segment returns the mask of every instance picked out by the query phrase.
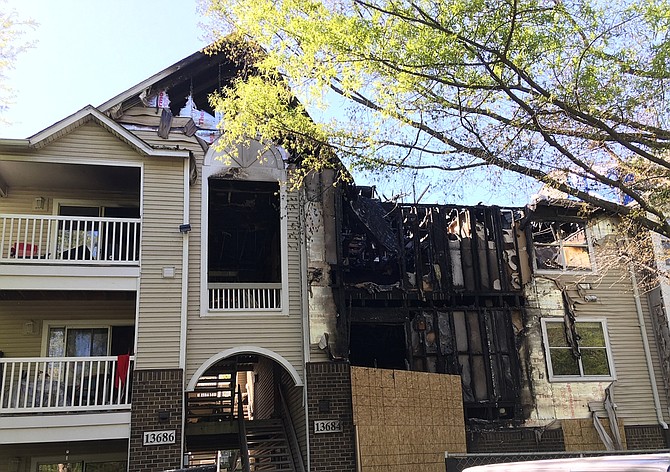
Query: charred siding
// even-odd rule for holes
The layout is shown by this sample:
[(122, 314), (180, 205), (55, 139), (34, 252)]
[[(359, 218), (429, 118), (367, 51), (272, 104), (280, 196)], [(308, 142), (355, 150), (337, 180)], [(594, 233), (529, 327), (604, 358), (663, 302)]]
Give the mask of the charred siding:
[(383, 203), (357, 191), (342, 198), (339, 262), (334, 269), (336, 298), (338, 305), (338, 344), (336, 355), (349, 358), (353, 365), (400, 369), (461, 375), (466, 415), (472, 421), (512, 420), (521, 418), (520, 393), (520, 365), (518, 357), (518, 338), (524, 327), (524, 299), (521, 292), (522, 282), (518, 235), (515, 222), (520, 216), (518, 210), (479, 206), (428, 205)]

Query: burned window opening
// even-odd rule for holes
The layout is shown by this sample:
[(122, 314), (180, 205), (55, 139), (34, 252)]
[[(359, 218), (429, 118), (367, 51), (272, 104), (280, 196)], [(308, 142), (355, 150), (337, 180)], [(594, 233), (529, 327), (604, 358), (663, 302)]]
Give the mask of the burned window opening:
[[(471, 420), (506, 421), (520, 418), (520, 373), (515, 325), (523, 318), (522, 297), (455, 297), (450, 302), (434, 305), (423, 301), (422, 306), (411, 306), (399, 307), (389, 301), (348, 299), (352, 326), (352, 364), (359, 365), (354, 363), (354, 339), (356, 327), (364, 324), (404, 323), (407, 334), (407, 368), (416, 371), (461, 375), (466, 418)], [(466, 299), (469, 304), (457, 305), (456, 298)], [(506, 302), (517, 302), (513, 306)]]
[(210, 179), (209, 192), (208, 277), (210, 283), (231, 282), (276, 283), (281, 282), (281, 247), (279, 187), (277, 182), (257, 182)]
[[(383, 286), (393, 284), (400, 281), (401, 273), (397, 264), (398, 245), (393, 246), (389, 241), (389, 237), (395, 237), (393, 230), (392, 222), (388, 221), (389, 215), (381, 215), (379, 206), (362, 204), (352, 204), (346, 213), (341, 236), (342, 246), (342, 259), (341, 266), (345, 276), (344, 281), (352, 284), (370, 282)], [(382, 238), (386, 243), (378, 242)], [(360, 209), (366, 208), (365, 213)], [(364, 196), (357, 199), (364, 200)], [(390, 251), (386, 246), (392, 247)], [(358, 212), (353, 208), (359, 208)]]
[(408, 362), (407, 358), (405, 326), (401, 324), (374, 324), (352, 323), (350, 338), (350, 363), (355, 366), (407, 370)]
[(588, 271), (592, 269), (589, 246), (586, 231), (586, 226), (583, 222), (565, 221), (533, 221), (530, 225), (535, 258), (535, 264), (538, 270), (569, 271)]

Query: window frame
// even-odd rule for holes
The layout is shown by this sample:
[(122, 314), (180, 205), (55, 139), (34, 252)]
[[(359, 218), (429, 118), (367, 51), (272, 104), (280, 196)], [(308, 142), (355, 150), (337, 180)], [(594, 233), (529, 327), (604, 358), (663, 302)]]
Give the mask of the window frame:
[[(61, 326), (54, 325), (49, 327), (49, 331), (47, 334), (47, 340), (48, 344), (47, 349), (47, 357), (80, 357), (84, 358), (89, 357), (93, 357), (108, 356), (110, 353), (111, 336), (111, 331), (110, 327), (73, 327), (65, 325)], [(69, 334), (74, 331), (91, 331), (91, 338), (89, 341), (89, 349), (93, 352), (94, 344), (95, 330), (100, 331), (104, 331), (105, 342), (104, 343), (104, 354), (98, 354), (90, 353), (86, 355), (68, 353), (68, 347), (71, 347)], [(51, 355), (51, 335), (54, 330), (63, 330), (63, 346), (62, 344), (63, 353), (59, 355)]]
[(547, 331), (547, 324), (551, 323), (564, 324), (564, 319), (561, 317), (541, 317), (542, 339), (546, 361), (549, 382), (588, 382), (613, 381), (617, 380), (614, 361), (608, 330), (607, 319), (603, 318), (580, 318), (575, 320), (575, 324), (586, 323), (600, 323), (603, 334), (608, 365), (611, 374), (605, 376), (591, 375), (583, 375), (584, 370), (581, 357), (577, 360), (580, 372), (580, 375), (554, 375), (551, 353), (551, 348)]
[[(51, 328), (65, 327), (65, 335), (67, 338), (67, 329), (96, 329), (105, 328), (108, 330), (107, 353), (104, 357), (109, 357), (112, 346), (112, 328), (116, 326), (136, 326), (136, 321), (131, 319), (125, 320), (115, 320), (102, 321), (94, 320), (90, 321), (82, 320), (43, 320), (42, 333), (41, 357), (49, 357), (49, 337)], [(135, 346), (137, 341), (137, 328), (135, 328)], [(82, 357), (84, 360), (86, 357)]]
[[(586, 220), (580, 219), (560, 219), (543, 218), (534, 220), (529, 224), (529, 239), (532, 246), (532, 262), (533, 268), (536, 273), (571, 274), (579, 275), (596, 273), (596, 263), (594, 255), (594, 247), (592, 241), (591, 229)], [(576, 244), (568, 244), (568, 247), (586, 247), (590, 264), (590, 268), (586, 269), (571, 269), (566, 268), (565, 255), (564, 249), (566, 240), (562, 237), (557, 240), (557, 244), (541, 244), (546, 247), (555, 246), (559, 247), (560, 253), (562, 260), (562, 268), (556, 269), (543, 268), (538, 266), (537, 255), (537, 245), (533, 237), (533, 230), (532, 223), (544, 223), (560, 224), (569, 223), (583, 224), (586, 241), (586, 245)]]

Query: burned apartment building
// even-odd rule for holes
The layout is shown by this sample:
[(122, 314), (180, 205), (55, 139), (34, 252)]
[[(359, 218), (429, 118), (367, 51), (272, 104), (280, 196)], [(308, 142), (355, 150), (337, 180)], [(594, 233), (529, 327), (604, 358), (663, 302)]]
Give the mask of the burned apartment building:
[(338, 241), (339, 263), (335, 270), (335, 295), (341, 319), (338, 330), (352, 365), (461, 375), (466, 418), (475, 420), (520, 419), (522, 415), (520, 399), (521, 378), (515, 338), (523, 329), (524, 298), (522, 294), (519, 239), (514, 228), (515, 210), (492, 207), (470, 207), (384, 203), (371, 197), (370, 189), (362, 189), (343, 199), (340, 237)]
[(616, 239), (606, 215), (588, 213), (572, 203), (544, 201), (529, 209), (381, 202), (370, 188), (343, 183), (334, 169), (310, 174), (299, 189), (285, 185), (301, 160), (280, 147), (251, 143), (232, 156), (216, 145), (222, 131), (206, 97), (246, 70), (246, 44), (226, 43), (218, 54), (195, 53), (96, 107), (87, 106), (26, 139), (0, 139), (0, 472), (40, 472), (57, 469), (122, 471), (163, 470), (240, 460), (257, 470), (288, 470), (317, 472), (444, 471), (445, 453), (604, 450), (606, 432), (612, 444), (630, 449), (664, 447), (668, 420), (668, 392), (657, 355), (667, 319), (661, 300), (652, 301), (654, 318), (627, 265), (603, 265), (603, 248)]
[[(663, 385), (646, 298), (638, 290), (630, 268), (602, 263), (604, 248), (617, 239), (610, 217), (590, 211), (572, 201), (544, 200), (531, 207), (514, 208), (382, 202), (370, 187), (344, 188), (335, 201), (333, 228), (319, 219), (310, 260), (310, 304), (312, 361), (319, 359), (315, 343), (334, 362), (350, 363), (352, 380), (358, 368), (382, 371), (428, 373), (459, 377), (463, 411), (462, 422), (467, 441), (467, 452), (540, 452), (620, 448), (637, 449), (666, 447), (667, 395), (658, 392)], [(429, 400), (426, 404), (417, 385), (413, 401), (434, 412), (446, 407)], [(360, 431), (367, 421), (358, 414), (354, 385), (354, 422)], [(615, 390), (618, 411), (607, 415)], [(443, 445), (455, 431), (434, 430), (444, 434)]]

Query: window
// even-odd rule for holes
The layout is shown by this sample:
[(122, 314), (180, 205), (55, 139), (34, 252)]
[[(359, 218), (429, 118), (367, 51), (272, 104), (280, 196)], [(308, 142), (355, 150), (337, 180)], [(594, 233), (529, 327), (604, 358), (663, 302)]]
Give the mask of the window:
[(560, 319), (542, 319), (543, 338), (545, 346), (550, 381), (589, 381), (614, 380), (615, 376), (608, 336), (606, 322), (602, 320), (580, 320), (575, 322), (576, 341), (577, 345), (573, 347), (568, 340), (564, 320)]
[(37, 467), (37, 472), (125, 472), (127, 468), (127, 461), (84, 462), (86, 461), (81, 461), (71, 462), (73, 461), (65, 463), (39, 463)]
[(60, 463), (38, 464), (37, 472), (83, 472), (83, 462), (69, 462), (67, 463)]
[[(132, 259), (136, 261), (139, 257), (139, 225), (134, 222), (110, 221), (108, 219), (139, 219), (139, 207), (113, 207), (58, 204), (58, 216), (72, 217), (59, 222), (57, 240), (58, 248), (62, 252), (61, 258), (67, 260), (95, 260), (99, 259), (122, 260)], [(108, 221), (99, 221), (98, 217), (103, 217)]]
[(578, 222), (535, 221), (530, 224), (535, 257), (535, 267), (539, 270), (582, 271), (588, 271), (592, 270), (591, 253), (584, 223)]
[(125, 354), (132, 354), (134, 350), (134, 326), (129, 325), (109, 326), (56, 326), (48, 326), (47, 353), (48, 357), (89, 357)]
[(49, 357), (79, 357), (106, 356), (108, 351), (108, 328), (73, 328), (56, 327), (50, 328), (49, 335)]
[(281, 283), (281, 242), (279, 186), (277, 182), (234, 181), (219, 179), (209, 179), (209, 222), (208, 261), (209, 283)]

